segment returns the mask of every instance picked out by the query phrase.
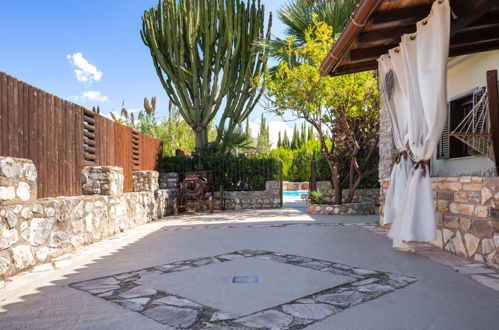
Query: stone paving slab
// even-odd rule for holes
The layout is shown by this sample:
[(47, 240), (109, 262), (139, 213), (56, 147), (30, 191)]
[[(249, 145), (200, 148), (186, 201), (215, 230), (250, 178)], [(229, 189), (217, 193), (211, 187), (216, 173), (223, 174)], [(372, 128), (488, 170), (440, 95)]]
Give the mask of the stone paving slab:
[[(357, 305), (405, 287), (416, 281), (414, 277), (367, 269), (362, 269), (339, 263), (307, 257), (261, 250), (245, 249), (209, 257), (185, 260), (120, 274), (71, 284), (73, 288), (88, 292), (97, 297), (113, 302), (133, 311), (140, 313), (164, 325), (180, 328), (200, 328), (300, 329)], [(280, 283), (274, 279), (267, 285), (253, 291), (250, 287), (235, 286), (234, 300), (229, 295), (227, 274), (252, 269), (270, 278), (272, 273), (285, 274), (299, 282)], [(293, 290), (289, 285), (301, 286), (299, 291), (304, 295), (291, 298)], [(214, 286), (201, 294), (199, 285)], [(277, 292), (271, 292), (271, 286), (280, 286)], [(220, 273), (220, 266), (225, 275), (220, 278), (215, 277)], [(242, 304), (236, 299), (245, 300), (251, 304)], [(307, 279), (314, 279), (314, 283), (303, 283)]]
[[(444, 265), (452, 267), (456, 271), (463, 275), (468, 275), (472, 279), (481, 284), (496, 291), (499, 291), (499, 270), (490, 267), (484, 263), (479, 263), (440, 249), (429, 244), (417, 244), (414, 253), (424, 256)], [(358, 224), (359, 226), (368, 230), (380, 236), (387, 237), (388, 229), (367, 224)]]

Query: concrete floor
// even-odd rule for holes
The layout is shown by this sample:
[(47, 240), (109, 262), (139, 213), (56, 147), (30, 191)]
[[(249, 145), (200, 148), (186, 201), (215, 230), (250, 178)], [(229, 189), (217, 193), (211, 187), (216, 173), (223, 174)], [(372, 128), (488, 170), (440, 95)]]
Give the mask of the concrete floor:
[(499, 329), (499, 293), (474, 281), (469, 277), (458, 273), (451, 268), (419, 255), (394, 251), (389, 240), (356, 225), (339, 226), (319, 224), (343, 223), (348, 224), (375, 222), (376, 216), (352, 217), (308, 216), (301, 203), (294, 201), (281, 210), (249, 210), (197, 215), (184, 215), (145, 225), (62, 258), (56, 262), (57, 269), (20, 275), (0, 290), (0, 329), (164, 329), (165, 326), (143, 315), (68, 286), (73, 283), (173, 262), (222, 254), (242, 249), (259, 249), (337, 262), (353, 266), (401, 274), (417, 278), (417, 282), (371, 301), (364, 302), (309, 326), (312, 329)]

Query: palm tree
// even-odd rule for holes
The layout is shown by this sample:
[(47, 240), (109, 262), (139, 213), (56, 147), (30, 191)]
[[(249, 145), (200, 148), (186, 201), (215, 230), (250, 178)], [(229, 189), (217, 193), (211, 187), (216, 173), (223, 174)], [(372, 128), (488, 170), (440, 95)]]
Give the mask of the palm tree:
[(286, 38), (283, 39), (275, 37), (269, 41), (260, 42), (260, 44), (268, 50), (270, 55), (278, 61), (289, 61), (288, 56), (283, 50), (287, 44), (287, 37), (294, 36), (295, 47), (302, 46), (305, 42), (305, 31), (313, 25), (313, 16), (317, 14), (317, 20), (327, 23), (333, 30), (335, 35), (339, 35), (347, 23), (359, 0), (292, 0), (283, 5), (278, 13), (278, 17), (287, 27), (285, 32)]

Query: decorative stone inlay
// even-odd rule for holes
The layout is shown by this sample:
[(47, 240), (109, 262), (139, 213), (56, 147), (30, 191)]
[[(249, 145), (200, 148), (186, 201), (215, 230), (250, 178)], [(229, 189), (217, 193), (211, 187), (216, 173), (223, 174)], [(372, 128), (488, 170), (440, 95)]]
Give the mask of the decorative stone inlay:
[[(88, 292), (100, 298), (111, 301), (131, 310), (142, 314), (168, 326), (180, 328), (255, 329), (272, 329), (281, 328), (300, 329), (351, 307), (404, 287), (416, 281), (415, 278), (403, 275), (358, 268), (339, 263), (300, 256), (260, 250), (250, 250), (246, 249), (215, 256), (185, 260), (92, 280), (71, 284), (72, 287)], [(147, 278), (162, 273), (171, 273), (201, 267), (215, 263), (223, 263), (242, 258), (252, 258), (263, 259), (336, 275), (348, 276), (355, 279), (344, 284), (313, 293), (279, 305), (236, 318), (226, 312), (168, 292), (157, 290), (147, 286)]]

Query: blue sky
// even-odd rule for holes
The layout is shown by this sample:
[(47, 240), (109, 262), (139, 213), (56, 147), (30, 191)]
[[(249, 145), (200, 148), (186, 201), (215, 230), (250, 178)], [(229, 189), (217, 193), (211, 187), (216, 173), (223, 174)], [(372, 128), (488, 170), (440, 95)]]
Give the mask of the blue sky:
[[(50, 0), (46, 1), (30, 0), (19, 1), (3, 1), (0, 13), (0, 39), (2, 43), (0, 54), (0, 70), (6, 73), (41, 89), (89, 108), (95, 105), (99, 105), (103, 114), (107, 114), (114, 109), (119, 111), (123, 100), (128, 109), (138, 109), (142, 107), (144, 97), (157, 96), (159, 116), (166, 116), (168, 99), (158, 79), (152, 64), (148, 48), (143, 44), (139, 34), (141, 26), (141, 17), (145, 9), (157, 5), (157, 0), (126, 0), (122, 1), (110, 0)], [(277, 18), (276, 13), (285, 0), (263, 0), (267, 11), (272, 11), (274, 16), (272, 33), (281, 37), (285, 27)], [(258, 107), (250, 117), (253, 129), (257, 129), (262, 108)], [(268, 114), (267, 116), (274, 127), (271, 132), (283, 127), (280, 119)]]

